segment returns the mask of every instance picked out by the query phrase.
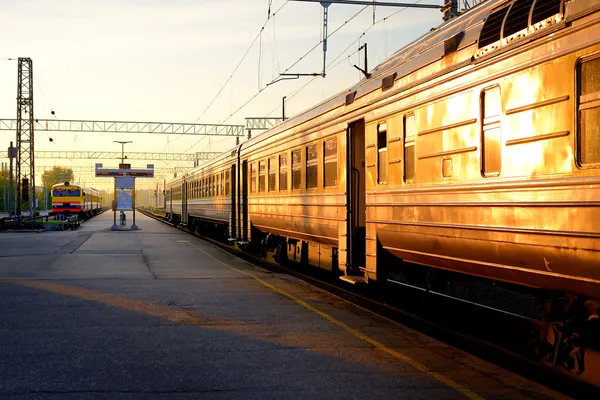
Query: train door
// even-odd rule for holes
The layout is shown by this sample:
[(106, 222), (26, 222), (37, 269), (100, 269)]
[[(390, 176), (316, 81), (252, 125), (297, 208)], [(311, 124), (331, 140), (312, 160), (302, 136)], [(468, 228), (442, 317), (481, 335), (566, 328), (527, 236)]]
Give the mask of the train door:
[(182, 214), (181, 218), (182, 218), (181, 222), (184, 226), (188, 224), (188, 220), (187, 199), (187, 186), (188, 184), (184, 181), (182, 184), (181, 196), (182, 206)]
[(237, 220), (236, 215), (237, 214), (236, 199), (236, 166), (234, 163), (231, 167), (230, 176), (231, 176), (230, 185), (230, 192), (231, 198), (230, 196), (231, 205), (230, 218), (230, 222), (229, 239), (235, 239), (237, 230), (236, 225)]
[(242, 222), (241, 220), (242, 233), (240, 236), (243, 242), (248, 242), (248, 228), (249, 230), (248, 221), (248, 163), (245, 159), (242, 164), (241, 183), (241, 198)]
[(347, 127), (346, 156), (347, 164), (346, 173), (347, 197), (346, 201), (347, 207), (347, 238), (346, 275), (360, 275), (360, 267), (364, 268), (366, 263), (365, 248), (365, 201), (366, 197), (365, 192), (365, 123), (363, 119), (352, 123)]

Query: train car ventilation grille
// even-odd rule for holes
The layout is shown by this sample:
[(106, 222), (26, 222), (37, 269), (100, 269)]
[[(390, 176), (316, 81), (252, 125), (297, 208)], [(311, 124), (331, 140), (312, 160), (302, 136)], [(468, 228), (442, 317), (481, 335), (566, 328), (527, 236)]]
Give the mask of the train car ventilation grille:
[(505, 7), (493, 13), (487, 18), (482, 29), (479, 39), (478, 48), (482, 48), (487, 46), (501, 39), (501, 30), (504, 19), (509, 7)]
[(533, 4), (534, 0), (516, 0), (511, 7), (505, 22), (503, 32), (503, 37), (509, 36), (522, 30), (527, 28), (529, 24), (529, 18), (530, 10)]
[(444, 55), (446, 56), (456, 51), (461, 41), (464, 36), (464, 31), (463, 33), (462, 31), (450, 38), (445, 40), (444, 43)]
[(352, 92), (347, 94), (345, 100), (345, 105), (349, 105), (353, 103), (355, 99), (355, 97), (357, 93), (358, 92), (354, 91)]
[(557, 14), (561, 13), (562, 0), (537, 0), (534, 5), (532, 17), (532, 25), (544, 20)]
[(381, 88), (382, 90), (386, 90), (392, 88), (394, 84), (395, 79), (397, 75), (397, 74), (395, 71), (394, 73), (390, 75), (383, 78), (382, 81)]

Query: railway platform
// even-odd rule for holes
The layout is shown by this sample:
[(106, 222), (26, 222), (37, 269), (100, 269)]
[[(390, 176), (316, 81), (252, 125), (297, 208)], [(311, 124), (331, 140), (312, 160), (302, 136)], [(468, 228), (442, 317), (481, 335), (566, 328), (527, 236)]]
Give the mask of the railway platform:
[(107, 212), (83, 223), (77, 231), (30, 233), (0, 233), (0, 398), (87, 399), (428, 399), (560, 399), (566, 397), (536, 383), (403, 326), (373, 314), (295, 278), (253, 266), (205, 242), (140, 214), (136, 214), (137, 231), (111, 231), (113, 212)]

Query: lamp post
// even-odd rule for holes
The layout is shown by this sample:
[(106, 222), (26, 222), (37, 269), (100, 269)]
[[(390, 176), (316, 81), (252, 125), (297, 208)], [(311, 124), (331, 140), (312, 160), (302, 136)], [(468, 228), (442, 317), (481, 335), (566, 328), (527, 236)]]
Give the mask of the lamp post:
[(132, 141), (114, 141), (112, 142), (118, 143), (122, 145), (122, 153), (121, 164), (125, 163), (124, 162), (124, 145), (128, 143), (132, 143)]

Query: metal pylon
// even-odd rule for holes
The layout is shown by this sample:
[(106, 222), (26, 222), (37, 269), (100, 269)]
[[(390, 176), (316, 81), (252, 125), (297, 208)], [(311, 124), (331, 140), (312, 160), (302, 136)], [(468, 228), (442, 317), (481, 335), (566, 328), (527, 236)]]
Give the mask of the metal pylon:
[(30, 216), (35, 217), (35, 177), (34, 154), (34, 136), (33, 79), (32, 60), (29, 58), (18, 58), (18, 84), (17, 107), (17, 123), (16, 130), (18, 155), (17, 156), (17, 168), (16, 172), (17, 180), (17, 203), (16, 205), (17, 215), (21, 215), (21, 208), (22, 202), (27, 201), (29, 205)]

